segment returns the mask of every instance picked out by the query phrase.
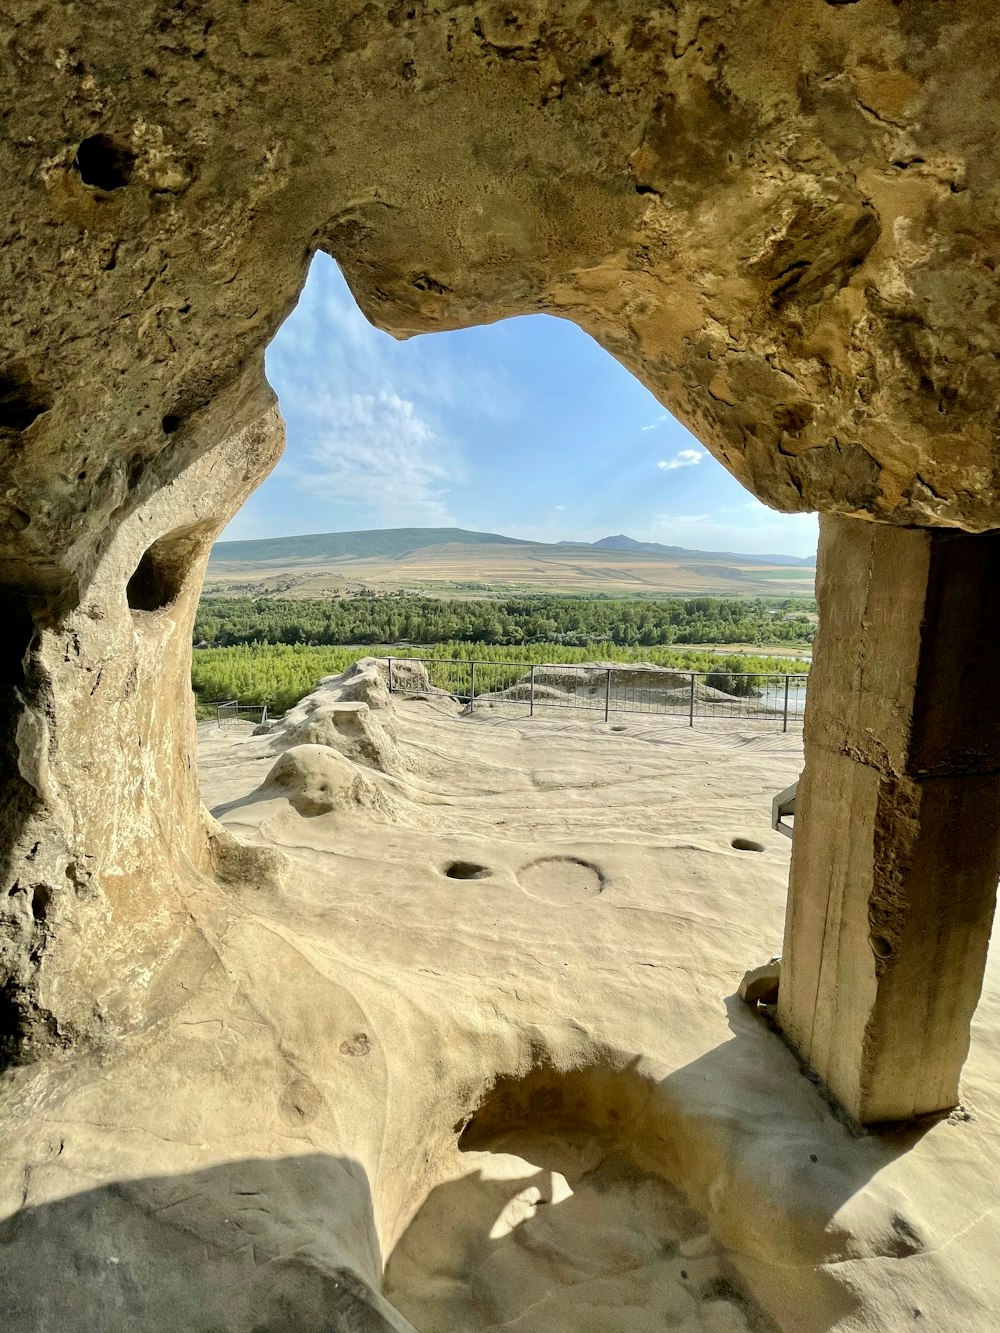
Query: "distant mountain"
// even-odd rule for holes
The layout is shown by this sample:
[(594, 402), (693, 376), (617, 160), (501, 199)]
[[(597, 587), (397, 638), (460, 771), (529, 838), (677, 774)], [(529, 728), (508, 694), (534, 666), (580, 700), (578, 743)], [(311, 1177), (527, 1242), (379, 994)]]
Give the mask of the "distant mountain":
[(765, 554), (753, 556), (729, 552), (718, 552), (696, 551), (686, 548), (652, 542), (641, 542), (622, 534), (604, 538), (592, 543), (593, 547), (632, 552), (640, 552), (681, 557), (694, 557), (725, 560), (735, 559), (763, 564), (809, 567), (815, 565), (815, 557), (797, 557), (781, 554)]
[(213, 548), (210, 560), (215, 563), (256, 563), (276, 561), (310, 561), (352, 558), (399, 557), (427, 547), (451, 544), (528, 546), (532, 543), (496, 534), (470, 531), (457, 528), (401, 528), (304, 535), (241, 541), (218, 542)]
[(689, 555), (694, 553), (681, 547), (639, 541), (624, 534), (619, 534), (595, 541), (592, 545), (599, 548), (636, 552), (643, 552), (672, 555)]
[(604, 550), (706, 561), (739, 561), (757, 565), (813, 567), (816, 558), (774, 554), (753, 555), (699, 550), (636, 540), (624, 534), (609, 536), (592, 543), (563, 541), (552, 544), (457, 528), (395, 528), (293, 536), (217, 543), (212, 550), (212, 563), (260, 563), (298, 561), (308, 562), (345, 559), (398, 558), (432, 547), (456, 545), (532, 547), (538, 549)]
[(554, 592), (614, 595), (812, 596), (815, 577), (814, 562), (787, 556), (745, 556), (641, 542), (622, 534), (595, 542), (536, 542), (456, 528), (397, 528), (306, 535), (216, 543), (207, 572), (208, 583), (235, 595), (308, 597), (338, 595), (358, 589), (430, 590), (453, 595), (501, 590), (509, 593)]

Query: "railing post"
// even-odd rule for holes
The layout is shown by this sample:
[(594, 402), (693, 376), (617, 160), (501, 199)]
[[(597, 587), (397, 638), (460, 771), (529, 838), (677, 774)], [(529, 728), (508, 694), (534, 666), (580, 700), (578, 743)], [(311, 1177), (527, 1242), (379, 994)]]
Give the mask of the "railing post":
[(609, 722), (612, 669), (610, 667), (607, 671), (605, 705), (605, 722)]
[(267, 722), (268, 708), (266, 704), (263, 707), (261, 723), (262, 725)]
[(530, 695), (529, 716), (533, 716), (534, 711), (535, 689), (535, 666), (533, 663), (530, 668)]
[(783, 724), (783, 732), (787, 732), (788, 726), (789, 685), (790, 681), (790, 677), (787, 673), (785, 676), (784, 699)]
[(393, 693), (393, 659), (390, 655), (388, 658), (388, 690), (390, 694)]
[(689, 726), (693, 729), (695, 710), (695, 687), (696, 679), (695, 674), (693, 671), (691, 674), (689, 706)]
[(470, 661), (470, 713), (474, 711), (475, 699), (475, 661)]

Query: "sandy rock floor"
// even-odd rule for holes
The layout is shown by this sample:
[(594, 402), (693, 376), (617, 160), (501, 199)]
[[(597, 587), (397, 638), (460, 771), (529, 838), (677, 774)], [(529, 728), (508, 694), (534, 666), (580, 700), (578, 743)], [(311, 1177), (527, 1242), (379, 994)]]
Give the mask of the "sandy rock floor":
[[(691, 730), (672, 720), (557, 717), (461, 716), (453, 703), (397, 700), (382, 717), (395, 733), (399, 771), (359, 770), (385, 799), (303, 816), (279, 788), (260, 788), (278, 753), (273, 737), (203, 726), (200, 764), (205, 801), (239, 837), (281, 848), (289, 861), (280, 891), (250, 884), (191, 900), (194, 958), (182, 1003), (120, 1056), (19, 1078), (0, 1113), (17, 1128), (4, 1151), (0, 1216), (0, 1322), (13, 1329), (327, 1329), (344, 1267), (386, 1293), (382, 1327), (446, 1333), (491, 1329), (735, 1333), (932, 1329), (984, 1333), (1000, 1324), (996, 1208), (1000, 1160), (998, 981), (991, 972), (963, 1088), (969, 1114), (903, 1135), (855, 1137), (837, 1120), (779, 1039), (734, 996), (742, 972), (780, 952), (789, 842), (769, 829), (770, 799), (801, 770), (800, 738), (714, 722)], [(92, 1318), (59, 1301), (60, 1280), (88, 1265), (101, 1269)], [(29, 1249), (32, 1269), (48, 1264), (48, 1286), (4, 1285)], [(761, 844), (763, 852), (735, 850), (734, 837)]]

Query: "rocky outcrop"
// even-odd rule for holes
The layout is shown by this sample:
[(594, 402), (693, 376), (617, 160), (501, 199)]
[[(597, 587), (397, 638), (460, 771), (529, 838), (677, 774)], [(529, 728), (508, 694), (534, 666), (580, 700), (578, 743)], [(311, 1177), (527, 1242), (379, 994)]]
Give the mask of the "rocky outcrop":
[(0, 798), (0, 863), (7, 875), (7, 892), (0, 895), (0, 1062), (16, 1063), (78, 1037), (101, 1042), (159, 1012), (159, 985), (174, 986), (167, 978), (184, 938), (182, 894), (215, 868), (216, 857), (199, 813), (195, 758), (196, 738), (190, 679), (191, 631), (203, 573), (212, 542), (235, 504), (278, 455), (284, 437), (280, 417), (273, 408), (193, 462), (119, 524), (74, 607), (64, 609), (53, 625), (28, 619), (11, 664), (0, 718), (6, 726), (7, 758)]
[[(380, 1278), (379, 1236), (397, 1238), (436, 1167), (457, 1118), (498, 1070), (529, 1067), (528, 1029), (554, 1036), (552, 978), (577, 972), (554, 954), (543, 991), (515, 1036), (497, 1036), (512, 947), (468, 960), (456, 1018), (440, 1019), (440, 991), (421, 1010), (388, 993), (427, 933), (426, 906), (404, 932), (377, 919), (347, 989), (340, 938), (354, 928), (331, 883), (290, 929), (279, 897), (283, 853), (241, 852), (200, 815), (189, 677), (191, 626), (209, 545), (279, 454), (283, 429), (263, 373), (263, 350), (294, 304), (314, 252), (335, 256), (368, 318), (399, 337), (544, 310), (576, 322), (637, 376), (762, 501), (784, 511), (817, 509), (905, 526), (1000, 528), (997, 59), (1000, 14), (980, 0), (949, 3), (591, 3), (326, 4), (310, 0), (142, 0), (118, 6), (10, 0), (0, 17), (3, 130), (0, 143), (0, 873), (0, 1066), (53, 1059), (4, 1079), (5, 1327), (276, 1328), (301, 1319), (403, 1327), (368, 1291)], [(783, 1105), (802, 1108), (774, 1156), (747, 1167), (743, 1130), (686, 1158), (733, 1182), (732, 1206), (769, 1220), (753, 1234), (782, 1240), (774, 1284), (797, 1322), (817, 1255), (797, 1253), (742, 1178), (778, 1180), (782, 1202), (804, 1187), (798, 1133), (817, 1113), (786, 1084)], [(847, 1201), (891, 1163), (872, 1153), (838, 1169), (812, 1213), (824, 1263), (942, 1254), (989, 1216), (948, 1216), (934, 1245), (891, 1226), (881, 1247), (837, 1249)], [(711, 1122), (719, 1088), (745, 1103), (755, 1064), (724, 1031), (713, 1053), (670, 1047), (661, 1075), (692, 1059), (693, 1125)], [(711, 1006), (682, 1007), (672, 1021), (618, 1034), (629, 1059), (671, 1026), (678, 1041)], [(981, 1243), (954, 1327), (988, 1327)], [(558, 997), (560, 1009), (603, 1031), (616, 1009), (584, 988)], [(293, 1141), (306, 1160), (301, 1172), (258, 1168)], [(917, 1319), (908, 1284), (896, 1278), (877, 1297)], [(767, 1084), (752, 1114), (758, 1126), (783, 1113)], [(356, 1128), (361, 1156), (382, 1178), (373, 1195), (349, 1151)], [(330, 1107), (366, 1082), (378, 1090), (342, 1117)], [(929, 1197), (962, 1204), (949, 1163)], [(327, 779), (301, 770), (293, 790), (311, 800)], [(636, 1010), (639, 956), (616, 1008)], [(249, 877), (261, 891), (252, 912), (236, 890)], [(372, 1012), (394, 1012), (381, 1045)], [(962, 1178), (983, 1177), (984, 1151)], [(608, 950), (598, 935), (580, 959)]]
[(364, 659), (338, 676), (326, 676), (316, 688), (267, 729), (276, 750), (293, 745), (322, 745), (335, 750), (353, 762), (387, 773), (400, 773), (407, 769), (389, 719), (393, 701), (388, 691), (386, 667), (372, 659)]

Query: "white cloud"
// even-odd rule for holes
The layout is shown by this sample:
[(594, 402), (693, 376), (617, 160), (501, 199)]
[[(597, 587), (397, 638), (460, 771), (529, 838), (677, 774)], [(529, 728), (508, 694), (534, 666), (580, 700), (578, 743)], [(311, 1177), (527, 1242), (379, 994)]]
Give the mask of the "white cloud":
[(640, 427), (640, 431), (651, 431), (663, 424), (668, 420), (668, 414), (664, 412), (651, 422)]
[(438, 433), (414, 403), (390, 389), (380, 388), (373, 391), (319, 395), (309, 405), (310, 426), (300, 462), (291, 469), (290, 478), (303, 493), (337, 502), (359, 501), (375, 508), (391, 526), (418, 523), (445, 525), (452, 523), (445, 498), (450, 484), (460, 476), (461, 463), (454, 445)]
[(704, 451), (695, 449), (685, 449), (680, 451), (671, 459), (658, 461), (656, 465), (660, 470), (668, 471), (700, 464), (702, 460), (706, 455)]
[(469, 393), (471, 377), (476, 407), (484, 416), (503, 411), (503, 391), (493, 394), (481, 368), (431, 357), (421, 371), (409, 356), (404, 369), (394, 340), (367, 323), (331, 261), (318, 257), (299, 305), (269, 349), (267, 366), (286, 416), (290, 446), (281, 473), (301, 494), (344, 506), (359, 505), (374, 511), (385, 526), (453, 524), (447, 501), (450, 487), (464, 478), (465, 468), (461, 447), (440, 428), (440, 412)]

